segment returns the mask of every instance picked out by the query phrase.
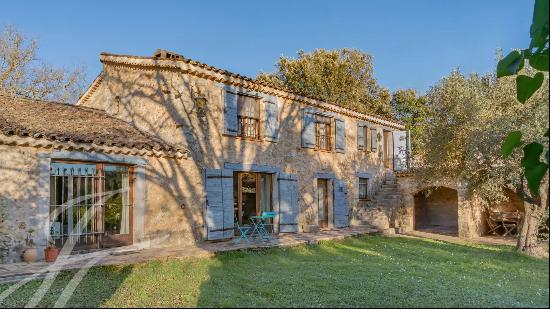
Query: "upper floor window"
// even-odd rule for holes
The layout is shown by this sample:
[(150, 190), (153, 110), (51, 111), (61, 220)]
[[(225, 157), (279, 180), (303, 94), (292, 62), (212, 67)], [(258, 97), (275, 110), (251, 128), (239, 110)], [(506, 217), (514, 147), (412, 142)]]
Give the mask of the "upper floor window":
[(320, 115), (316, 115), (316, 147), (321, 150), (326, 150), (331, 151), (331, 118), (324, 116)]
[(368, 200), (368, 185), (369, 179), (367, 178), (359, 178), (359, 187), (358, 185), (359, 193), (359, 199), (362, 200)]
[(260, 139), (260, 114), (259, 101), (255, 98), (247, 96), (239, 96), (238, 103), (238, 116), (237, 114), (238, 122), (238, 136), (247, 138), (256, 139)]

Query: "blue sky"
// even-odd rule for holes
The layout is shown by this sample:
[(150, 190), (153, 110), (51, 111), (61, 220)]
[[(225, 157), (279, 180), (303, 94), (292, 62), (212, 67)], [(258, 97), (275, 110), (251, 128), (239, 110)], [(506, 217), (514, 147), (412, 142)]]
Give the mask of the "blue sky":
[(513, 48), (524, 47), (529, 43), (529, 30), (534, 0), (447, 0), (324, 1), (148, 1), (4, 1), (0, 7), (0, 28), (10, 23), (29, 36), (39, 39), (39, 58), (57, 66), (84, 65), (87, 69), (90, 81), (102, 70), (98, 58), (100, 52), (106, 52), (148, 56), (157, 48), (173, 50), (187, 57), (254, 78), (259, 71), (272, 71), (279, 55), (293, 56), (300, 49), (308, 51), (318, 48), (332, 49), (345, 47), (360, 49), (374, 56), (375, 74), (381, 85), (392, 89), (413, 88), (423, 92), (453, 69), (459, 67), (464, 72), (491, 72), (495, 67), (495, 50), (500, 47), (506, 52)]

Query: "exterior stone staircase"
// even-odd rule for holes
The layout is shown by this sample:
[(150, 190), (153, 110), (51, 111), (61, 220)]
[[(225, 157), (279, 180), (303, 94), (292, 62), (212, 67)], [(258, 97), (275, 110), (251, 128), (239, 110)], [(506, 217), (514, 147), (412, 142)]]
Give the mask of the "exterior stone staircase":
[(371, 226), (377, 229), (381, 232), (391, 234), (395, 233), (396, 212), (400, 205), (401, 201), (401, 197), (399, 185), (397, 182), (397, 177), (392, 172), (388, 172), (383, 179), (371, 196), (369, 201), (359, 201), (353, 211), (351, 224), (361, 226)]

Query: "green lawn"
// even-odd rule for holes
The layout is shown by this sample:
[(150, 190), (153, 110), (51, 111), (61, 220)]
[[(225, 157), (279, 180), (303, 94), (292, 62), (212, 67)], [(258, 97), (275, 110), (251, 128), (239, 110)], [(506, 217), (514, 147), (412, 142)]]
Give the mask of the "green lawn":
[[(320, 245), (268, 250), (224, 253), (214, 258), (154, 261), (130, 266), (100, 267), (91, 269), (68, 302), (66, 306), (173, 306), (238, 307), (250, 306), (283, 307), (297, 306), (312, 307), (374, 307), (506, 307), (549, 307), (549, 265), (547, 260), (538, 260), (513, 253), (511, 247), (485, 246), (468, 246), (425, 240), (376, 236), (366, 236), (338, 242), (326, 242)], [(28, 283), (0, 303), (0, 307), (24, 306), (41, 283), (36, 281)], [(75, 272), (69, 271), (60, 275), (42, 300), (40, 306), (52, 306)], [(9, 287), (0, 285), (0, 292)]]

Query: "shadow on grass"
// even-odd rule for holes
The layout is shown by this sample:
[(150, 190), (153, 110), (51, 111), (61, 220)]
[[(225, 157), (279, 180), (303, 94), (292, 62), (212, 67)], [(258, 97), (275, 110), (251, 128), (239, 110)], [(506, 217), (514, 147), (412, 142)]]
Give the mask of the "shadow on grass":
[(363, 307), (367, 306), (400, 307), (528, 306), (548, 306), (548, 262), (534, 259), (514, 253), (509, 247), (475, 246), (413, 239), (376, 237), (369, 236), (338, 242), (325, 242), (318, 245), (291, 248), (227, 253), (216, 256), (216, 263), (208, 269), (209, 279), (200, 288), (198, 307), (241, 307), (245, 306), (280, 307)]
[[(64, 307), (99, 307), (106, 303), (117, 291), (123, 284), (125, 280), (132, 272), (133, 266), (108, 266), (91, 268), (83, 279), (79, 284)], [(18, 289), (1, 302), (0, 307), (25, 307), (41, 286), (42, 280), (35, 280), (27, 283)], [(62, 271), (56, 278), (48, 291), (38, 304), (38, 307), (53, 307), (56, 302), (78, 270)], [(7, 289), (10, 285), (0, 285), (0, 293)]]
[[(339, 241), (328, 241), (321, 244), (289, 248), (253, 250), (223, 253), (211, 258), (157, 260), (130, 266), (97, 267), (91, 269), (68, 302), (66, 306), (85, 307), (321, 307), (548, 307), (548, 261), (535, 259), (514, 253), (510, 247), (473, 246), (418, 239), (367, 236)], [(24, 307), (40, 285), (39, 281), (29, 283), (1, 303), (0, 307)], [(39, 305), (51, 307), (76, 272), (63, 272)], [(0, 286), (1, 293), (7, 286)]]

